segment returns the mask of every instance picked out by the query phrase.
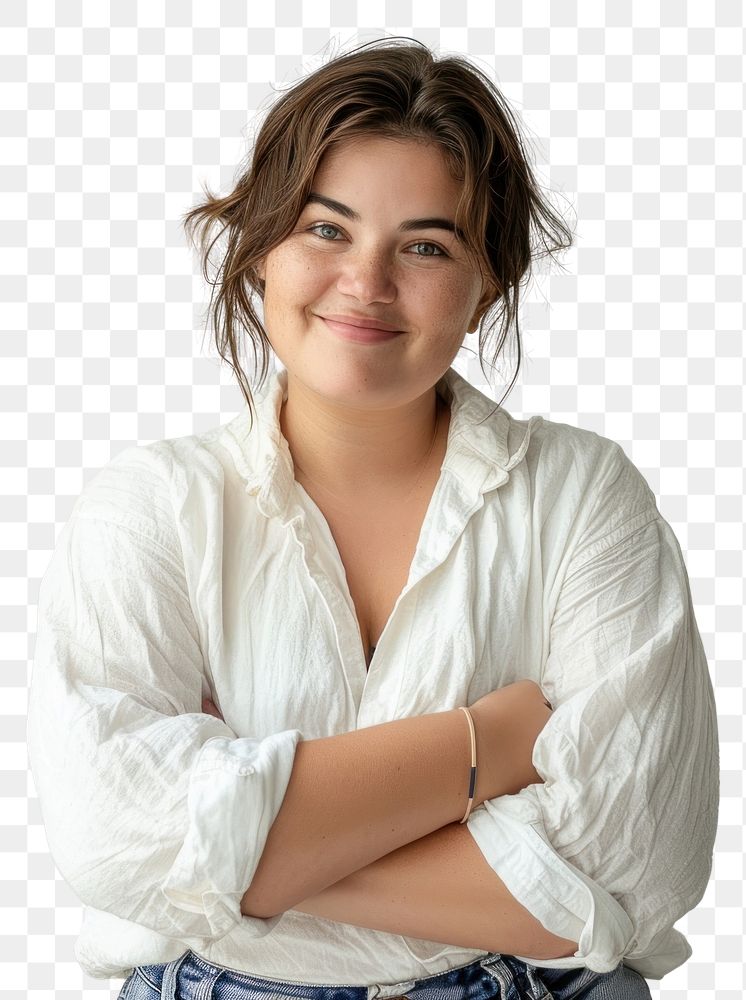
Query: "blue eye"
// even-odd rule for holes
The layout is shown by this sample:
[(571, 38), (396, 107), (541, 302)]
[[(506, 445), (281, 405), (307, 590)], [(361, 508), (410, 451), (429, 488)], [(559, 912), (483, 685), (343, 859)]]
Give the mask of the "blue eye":
[[(317, 222), (308, 227), (308, 231), (328, 243), (336, 243), (342, 231), (339, 227), (334, 225), (330, 222)], [(415, 257), (446, 257), (449, 255), (436, 243), (431, 243), (422, 239), (419, 243), (414, 243), (408, 249), (415, 248)], [(426, 253), (418, 253), (424, 247), (428, 248)]]
[(427, 257), (436, 256), (447, 256), (443, 250), (440, 247), (433, 243), (423, 241), (415, 244), (412, 246), (419, 247), (429, 247), (437, 251), (434, 255), (433, 253), (421, 254), (415, 254), (418, 256), (423, 256)]
[(314, 225), (309, 228), (309, 231), (314, 232), (318, 235), (323, 239), (328, 239), (324, 236), (322, 236), (320, 232), (316, 232), (317, 230), (328, 229), (333, 230), (338, 233), (341, 231), (339, 229), (331, 224), (327, 223), (320, 223)]

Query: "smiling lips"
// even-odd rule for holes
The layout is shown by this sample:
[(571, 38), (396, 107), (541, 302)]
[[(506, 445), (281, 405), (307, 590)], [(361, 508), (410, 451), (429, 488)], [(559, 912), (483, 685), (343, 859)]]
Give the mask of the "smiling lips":
[(319, 316), (331, 331), (344, 339), (361, 343), (379, 343), (392, 339), (402, 332), (383, 322), (371, 319), (337, 315)]

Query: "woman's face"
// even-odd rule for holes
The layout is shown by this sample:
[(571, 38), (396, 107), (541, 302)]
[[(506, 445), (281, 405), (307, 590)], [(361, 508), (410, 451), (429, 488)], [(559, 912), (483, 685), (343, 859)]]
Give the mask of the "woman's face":
[[(314, 176), (310, 197), (290, 235), (269, 253), (259, 273), (265, 280), (264, 321), (271, 344), (290, 376), (330, 402), (360, 408), (394, 406), (409, 402), (429, 390), (450, 366), (467, 332), (475, 329), (482, 312), (491, 299), (456, 234), (447, 227), (453, 223), (460, 186), (451, 176), (438, 146), (366, 136), (326, 152)], [(399, 331), (395, 336), (366, 342), (350, 338), (351, 329), (324, 317), (352, 317), (359, 323), (375, 319)]]

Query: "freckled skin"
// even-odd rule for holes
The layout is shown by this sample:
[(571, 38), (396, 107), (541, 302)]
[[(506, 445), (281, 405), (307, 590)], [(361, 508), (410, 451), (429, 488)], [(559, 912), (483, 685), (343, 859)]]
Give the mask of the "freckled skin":
[[(454, 232), (430, 226), (402, 232), (399, 227), (405, 220), (440, 218), (453, 222), (462, 186), (449, 173), (442, 151), (435, 145), (365, 136), (331, 149), (322, 157), (310, 190), (349, 207), (360, 216), (354, 220), (322, 204), (308, 202), (290, 235), (269, 253), (258, 274), (265, 279), (264, 321), (272, 346), (288, 372), (288, 399), (282, 415), (283, 431), (307, 471), (318, 480), (338, 484), (365, 479), (370, 486), (418, 463), (432, 437), (434, 386), (451, 365), (469, 331), (475, 329), (485, 309), (494, 301), (494, 289), (483, 281)], [(318, 315), (331, 314), (369, 316), (394, 325), (404, 333), (376, 346), (353, 344), (334, 335)]]
[[(293, 232), (268, 255), (262, 274), (265, 279), (264, 318), (273, 348), (289, 371), (318, 391), (352, 403), (360, 393), (360, 379), (381, 389), (376, 401), (392, 406), (419, 396), (436, 383), (455, 358), (466, 332), (478, 324), (483, 283), (454, 234), (434, 228), (399, 233), (399, 222), (414, 217), (454, 217), (461, 186), (449, 174), (443, 155), (436, 146), (370, 137), (327, 151), (314, 177), (312, 189), (351, 207), (361, 215), (360, 221), (349, 220), (321, 205), (310, 203), (304, 209)], [(406, 335), (388, 342), (385, 349), (355, 350), (321, 332), (314, 314), (331, 312), (371, 314), (405, 329)]]

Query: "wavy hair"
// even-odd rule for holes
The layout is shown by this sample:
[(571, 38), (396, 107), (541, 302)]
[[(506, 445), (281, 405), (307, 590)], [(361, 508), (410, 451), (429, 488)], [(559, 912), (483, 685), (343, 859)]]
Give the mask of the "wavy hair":
[[(255, 307), (265, 289), (256, 269), (267, 254), (291, 233), (311, 191), (313, 177), (323, 154), (335, 144), (361, 135), (438, 144), (452, 175), (463, 185), (454, 220), (462, 233), (466, 255), (494, 288), (494, 297), (479, 321), (479, 359), (484, 374), (484, 347), (494, 334), (493, 367), (514, 327), (518, 363), (503, 400), (518, 377), (521, 360), (521, 339), (518, 321), (519, 293), (536, 260), (570, 248), (574, 235), (543, 194), (531, 170), (519, 122), (504, 96), (484, 73), (462, 56), (438, 57), (421, 41), (393, 36), (366, 43), (332, 59), (291, 86), (270, 106), (232, 191), (220, 198), (203, 187), (205, 198), (181, 217), (188, 238), (200, 253), (203, 277), (212, 287), (209, 309), (219, 355), (233, 369), (253, 420), (251, 387), (240, 361), (242, 335), (247, 335), (253, 346), (255, 370), (261, 353), (260, 387), (267, 374), (271, 344)], [(210, 258), (219, 241), (222, 246), (216, 266)]]

